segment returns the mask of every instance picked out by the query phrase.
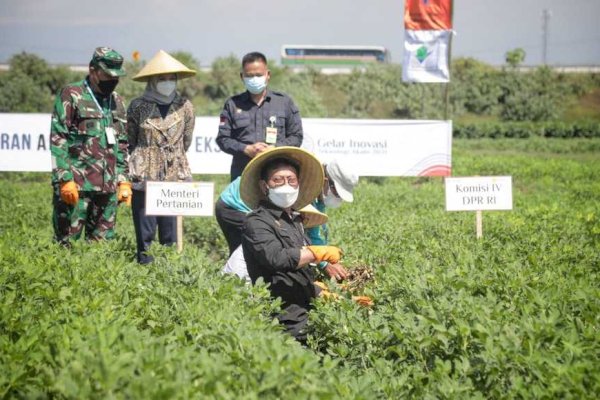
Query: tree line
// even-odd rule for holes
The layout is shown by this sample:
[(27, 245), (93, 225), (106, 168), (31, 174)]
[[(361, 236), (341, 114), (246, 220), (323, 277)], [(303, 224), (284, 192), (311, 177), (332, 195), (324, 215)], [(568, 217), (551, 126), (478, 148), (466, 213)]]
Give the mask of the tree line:
[[(454, 59), (451, 68), (452, 73), (448, 96), (447, 110), (449, 119), (496, 121), (554, 121), (563, 119), (566, 112), (574, 107), (582, 97), (600, 89), (600, 73), (568, 73), (556, 72), (547, 67), (541, 67), (529, 72), (518, 71), (518, 61), (507, 59), (507, 66), (499, 69), (471, 58)], [(348, 74), (325, 75), (315, 68), (309, 68), (301, 73), (270, 63), (272, 75), (270, 88), (288, 93), (298, 105), (304, 117), (419, 119), (440, 119), (445, 118), (446, 96), (444, 84), (403, 83), (401, 79), (401, 66), (394, 64), (376, 64), (357, 69)], [(0, 74), (0, 112), (50, 112), (55, 94), (64, 84), (84, 78), (85, 74), (70, 71), (66, 66), (51, 67), (43, 58), (31, 53), (19, 53), (9, 59), (10, 69)], [(186, 52), (174, 52), (173, 55), (189, 67), (198, 71), (197, 77), (181, 81), (178, 90), (193, 102), (197, 115), (218, 115), (227, 97), (244, 90), (239, 74), (241, 60), (234, 55), (218, 58), (212, 63), (210, 71), (200, 71), (199, 62)], [(128, 101), (141, 95), (145, 86), (130, 79), (145, 65), (143, 61), (124, 63), (129, 76), (121, 80), (117, 90)]]

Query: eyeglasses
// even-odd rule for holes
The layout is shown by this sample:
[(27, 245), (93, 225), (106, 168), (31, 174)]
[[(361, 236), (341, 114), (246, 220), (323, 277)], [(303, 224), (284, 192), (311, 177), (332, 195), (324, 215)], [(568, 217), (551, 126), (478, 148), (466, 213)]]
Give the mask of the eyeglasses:
[(299, 182), (297, 177), (290, 176), (286, 177), (278, 176), (274, 176), (276, 177), (272, 177), (269, 181), (277, 187), (283, 185), (287, 182), (290, 186), (294, 187), (298, 187)]

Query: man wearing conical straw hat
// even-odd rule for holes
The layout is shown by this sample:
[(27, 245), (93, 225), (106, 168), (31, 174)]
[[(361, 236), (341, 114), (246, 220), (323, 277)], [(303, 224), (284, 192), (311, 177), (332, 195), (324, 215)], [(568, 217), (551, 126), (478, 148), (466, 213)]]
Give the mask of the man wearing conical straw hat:
[(300, 215), (297, 211), (307, 205), (321, 192), (324, 176), (322, 165), (314, 155), (300, 148), (285, 146), (269, 149), (259, 154), (250, 161), (242, 173), (240, 187), (241, 198), (253, 211), (247, 216), (242, 237), (243, 254), (247, 264), (248, 272), (254, 284), (260, 277), (268, 284), (272, 296), (282, 300), (282, 311), (277, 317), (287, 332), (303, 344), (306, 340), (306, 327), (311, 301), (317, 295), (318, 291), (314, 284), (314, 274), (309, 264), (324, 261), (334, 264), (340, 263), (341, 250), (333, 246), (312, 246), (305, 236)]
[(142, 96), (132, 101), (127, 114), (130, 152), (130, 175), (133, 186), (132, 213), (136, 235), (138, 263), (145, 264), (152, 262), (152, 258), (147, 252), (158, 230), (159, 242), (163, 245), (174, 245), (177, 241), (176, 217), (158, 216), (147, 216), (145, 210), (145, 181), (191, 181), (192, 176), (186, 153), (192, 141), (195, 117), (191, 102), (179, 95), (176, 89), (180, 80), (194, 76), (196, 72), (190, 69), (161, 49), (140, 71), (132, 80), (146, 83), (146, 89)]

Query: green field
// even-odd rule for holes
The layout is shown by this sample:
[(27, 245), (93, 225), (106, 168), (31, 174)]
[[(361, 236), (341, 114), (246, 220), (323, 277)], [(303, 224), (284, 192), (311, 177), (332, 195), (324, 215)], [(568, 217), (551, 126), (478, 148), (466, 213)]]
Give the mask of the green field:
[[(362, 178), (352, 203), (330, 213), (331, 240), (344, 249), (346, 266), (370, 265), (377, 278), (364, 291), (376, 301), (372, 308), (362, 308), (345, 297), (332, 303), (319, 300), (311, 316), (311, 335), (307, 349), (285, 336), (270, 315), (274, 310), (264, 286), (248, 288), (234, 278), (218, 274), (227, 248), (214, 218), (185, 219), (185, 251), (155, 248), (156, 263), (141, 267), (133, 261), (135, 245), (130, 210), (119, 210), (117, 239), (106, 243), (76, 243), (69, 252), (52, 243), (49, 174), (1, 173), (0, 180), (0, 398), (54, 399), (111, 398), (156, 399), (174, 398), (255, 399), (491, 398), (498, 399), (549, 398), (595, 399), (600, 397), (600, 139), (502, 139), (454, 140), (453, 175), (509, 175), (513, 176), (514, 211), (484, 212), (484, 238), (476, 240), (473, 212), (448, 213), (444, 209), (444, 187), (441, 178)], [(217, 193), (226, 185), (225, 177), (197, 177), (215, 180)]]

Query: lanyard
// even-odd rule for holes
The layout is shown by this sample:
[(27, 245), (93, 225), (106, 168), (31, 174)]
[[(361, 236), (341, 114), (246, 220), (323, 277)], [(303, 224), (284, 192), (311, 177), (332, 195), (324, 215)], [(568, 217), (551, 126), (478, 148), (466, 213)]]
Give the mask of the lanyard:
[(106, 114), (100, 105), (89, 85), (87, 81), (88, 80), (84, 81), (84, 82), (87, 89), (98, 109), (104, 117), (108, 117), (111, 112), (111, 108), (112, 94), (109, 98), (108, 107), (108, 111)]

